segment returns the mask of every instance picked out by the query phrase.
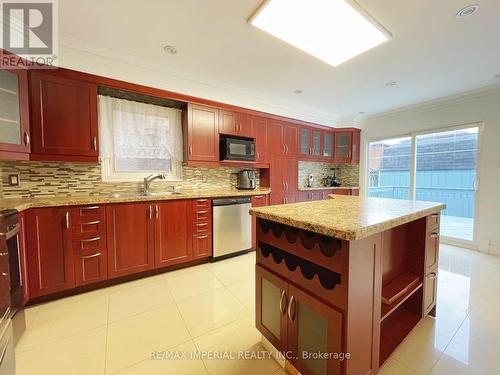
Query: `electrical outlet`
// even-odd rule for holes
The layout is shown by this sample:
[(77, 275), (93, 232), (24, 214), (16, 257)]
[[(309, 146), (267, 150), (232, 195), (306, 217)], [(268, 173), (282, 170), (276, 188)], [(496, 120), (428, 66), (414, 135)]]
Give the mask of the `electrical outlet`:
[(10, 186), (19, 186), (20, 184), (20, 175), (18, 174), (10, 174), (8, 177), (8, 181)]

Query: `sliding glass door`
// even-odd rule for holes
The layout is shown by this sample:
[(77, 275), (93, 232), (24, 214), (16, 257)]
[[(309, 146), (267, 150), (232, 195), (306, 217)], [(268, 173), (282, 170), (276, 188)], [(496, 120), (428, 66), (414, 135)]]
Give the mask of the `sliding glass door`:
[(478, 127), (425, 134), (416, 136), (416, 199), (421, 200), (446, 203), (447, 208), (442, 212), (441, 225), (441, 232), (442, 236), (473, 241), (473, 231), (476, 195), (476, 176), (478, 136)]
[(442, 212), (441, 231), (442, 236), (462, 240), (473, 241), (473, 233), (477, 182), (478, 126), (420, 134), (416, 134), (406, 137), (378, 141), (369, 143), (368, 195), (372, 197), (380, 197), (398, 199), (413, 199), (445, 203), (448, 207)]

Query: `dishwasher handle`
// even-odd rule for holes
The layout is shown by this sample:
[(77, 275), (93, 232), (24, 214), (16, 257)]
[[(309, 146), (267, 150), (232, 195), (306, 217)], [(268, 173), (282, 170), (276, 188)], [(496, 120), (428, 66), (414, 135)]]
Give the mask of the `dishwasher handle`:
[(211, 204), (215, 207), (220, 206), (225, 206), (241, 204), (247, 204), (251, 203), (251, 198), (247, 197), (243, 198), (234, 198), (218, 199), (214, 199)]

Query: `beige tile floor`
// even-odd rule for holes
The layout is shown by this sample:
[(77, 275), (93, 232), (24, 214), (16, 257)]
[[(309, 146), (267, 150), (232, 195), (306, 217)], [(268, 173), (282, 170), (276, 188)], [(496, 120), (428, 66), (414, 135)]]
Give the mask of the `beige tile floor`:
[[(213, 264), (202, 265), (122, 284), (108, 288), (31, 307), (26, 310), (28, 328), (16, 348), (18, 375), (30, 374), (164, 374), (231, 374), (282, 375), (286, 373), (271, 359), (228, 360), (217, 358), (204, 358), (168, 360), (150, 360), (151, 351), (193, 352), (254, 351), (261, 350), (259, 333), (254, 327), (254, 253)], [(440, 260), (438, 319), (427, 318), (420, 323), (395, 352), (381, 370), (381, 374), (487, 374), (500, 373), (500, 357), (497, 349), (500, 343), (500, 258), (490, 256), (442, 244)]]

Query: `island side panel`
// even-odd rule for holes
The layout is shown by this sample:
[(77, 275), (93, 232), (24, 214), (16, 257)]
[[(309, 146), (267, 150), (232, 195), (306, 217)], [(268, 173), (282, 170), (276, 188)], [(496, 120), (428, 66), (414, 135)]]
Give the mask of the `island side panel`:
[(351, 354), (351, 359), (346, 362), (346, 374), (376, 374), (379, 368), (380, 321), (382, 260), (381, 233), (363, 239), (349, 242), (348, 301), (346, 329), (346, 352)]

